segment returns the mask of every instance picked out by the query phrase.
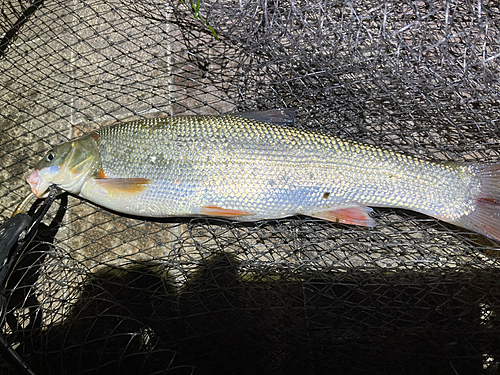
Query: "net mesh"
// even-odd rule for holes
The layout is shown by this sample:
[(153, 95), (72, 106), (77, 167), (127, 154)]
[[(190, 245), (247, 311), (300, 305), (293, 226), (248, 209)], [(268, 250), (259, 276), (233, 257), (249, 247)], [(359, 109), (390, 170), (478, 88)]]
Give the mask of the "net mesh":
[[(366, 229), (299, 217), (245, 224), (215, 219), (181, 219), (147, 220), (118, 215), (71, 196), (62, 196), (52, 208), (31, 247), (8, 281), (8, 312), (1, 328), (11, 345), (34, 370), (42, 374), (290, 373), (412, 373), (498, 374), (500, 343), (497, 242), (425, 216), (404, 210), (375, 209), (376, 228)], [(298, 109), (297, 127), (333, 134), (427, 159), (466, 161), (495, 161), (499, 160), (500, 8), (495, 1), (331, 1), (327, 0), (275, 1), (260, 0), (228, 1), (93, 0), (82, 2), (67, 0), (40, 1), (6, 0), (0, 6), (0, 50), (6, 49), (0, 61), (0, 216), (5, 221), (30, 189), (25, 181), (28, 172), (49, 147), (121, 119), (183, 114), (215, 114), (233, 111), (293, 107)], [(11, 373), (8, 363), (0, 362), (1, 373)]]

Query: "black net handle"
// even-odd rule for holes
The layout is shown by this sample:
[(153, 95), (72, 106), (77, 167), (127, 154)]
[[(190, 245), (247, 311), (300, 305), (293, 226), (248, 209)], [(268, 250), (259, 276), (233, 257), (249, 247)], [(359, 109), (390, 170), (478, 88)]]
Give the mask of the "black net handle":
[[(24, 213), (20, 213), (12, 217), (0, 227), (0, 323), (3, 325), (7, 307), (7, 302), (5, 294), (6, 287), (9, 277), (29, 244), (36, 234), (39, 225), (57, 196), (58, 190), (54, 185), (51, 186), (49, 195), (35, 213), (31, 216)], [(20, 374), (36, 375), (11, 346), (1, 331), (0, 334), (0, 353), (5, 360)]]

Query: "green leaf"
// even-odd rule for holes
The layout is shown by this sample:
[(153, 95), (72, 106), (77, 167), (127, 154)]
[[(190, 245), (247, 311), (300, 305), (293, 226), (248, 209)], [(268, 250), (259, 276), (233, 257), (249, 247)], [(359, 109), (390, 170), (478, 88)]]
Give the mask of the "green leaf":
[[(213, 27), (209, 25), (207, 21), (204, 17), (200, 15), (200, 1), (202, 0), (196, 0), (196, 3), (193, 2), (193, 0), (189, 0), (189, 2), (194, 14), (194, 18), (197, 19), (201, 20), (205, 25), (212, 33), (214, 37), (218, 40), (220, 40), (219, 39), (218, 35)], [(189, 6), (186, 2), (186, 0), (180, 0), (182, 3), (189, 7)]]

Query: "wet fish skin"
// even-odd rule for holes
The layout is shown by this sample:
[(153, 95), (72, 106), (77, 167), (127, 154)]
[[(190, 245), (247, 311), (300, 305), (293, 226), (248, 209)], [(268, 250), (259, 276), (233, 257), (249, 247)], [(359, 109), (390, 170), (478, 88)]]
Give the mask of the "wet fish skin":
[(56, 183), (63, 189), (118, 212), (151, 217), (207, 215), (227, 217), (243, 221), (279, 218), (299, 214), (303, 214), (343, 223), (374, 226), (369, 207), (395, 207), (414, 210), (500, 240), (499, 189), (499, 164), (433, 162), (404, 155), (392, 151), (331, 136), (268, 123), (234, 115), (216, 116), (181, 116), (134, 121), (101, 128), (87, 136), (53, 148), (59, 159), (41, 161), (29, 178), (35, 194), (42, 196), (50, 183)]

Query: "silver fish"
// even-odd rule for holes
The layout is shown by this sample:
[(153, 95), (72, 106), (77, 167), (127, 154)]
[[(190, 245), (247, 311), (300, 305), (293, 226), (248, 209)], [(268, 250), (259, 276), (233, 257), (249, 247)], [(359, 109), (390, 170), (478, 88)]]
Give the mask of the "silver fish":
[(300, 130), (286, 124), (293, 121), (294, 113), (291, 109), (216, 116), (180, 116), (132, 121), (104, 127), (81, 138), (56, 146), (38, 163), (27, 179), (37, 197), (45, 197), (51, 183), (64, 190), (118, 212), (149, 217), (190, 216), (207, 215), (245, 221), (280, 218), (300, 214), (341, 223), (374, 226), (369, 207), (394, 207), (413, 210), (500, 240), (500, 163), (460, 163), (427, 161), (380, 148), (323, 134)]

